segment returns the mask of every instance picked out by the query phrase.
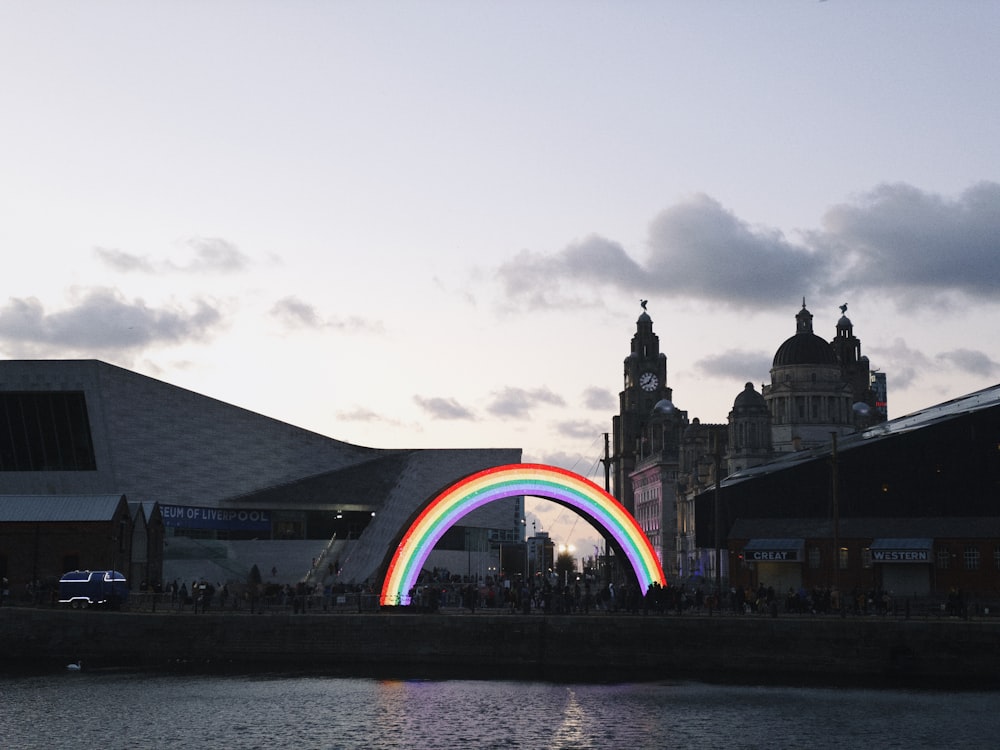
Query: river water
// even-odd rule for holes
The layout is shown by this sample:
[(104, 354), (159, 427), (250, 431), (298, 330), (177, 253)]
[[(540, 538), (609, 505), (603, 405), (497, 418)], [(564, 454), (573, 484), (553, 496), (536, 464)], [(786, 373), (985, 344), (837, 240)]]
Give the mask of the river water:
[(289, 748), (443, 748), (618, 749), (665, 748), (983, 748), (1000, 746), (1000, 693), (838, 689), (716, 685), (682, 682), (603, 685), (532, 682), (448, 680), (433, 681), (275, 675), (217, 676), (88, 671), (0, 678), (0, 747), (16, 750), (78, 748), (140, 749)]

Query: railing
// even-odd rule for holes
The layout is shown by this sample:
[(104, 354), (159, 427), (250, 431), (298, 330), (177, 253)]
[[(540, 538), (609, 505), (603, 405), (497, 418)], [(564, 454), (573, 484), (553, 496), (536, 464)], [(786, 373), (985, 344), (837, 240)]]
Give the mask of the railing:
[(167, 593), (131, 593), (125, 607), (133, 612), (222, 613), (267, 614), (312, 614), (374, 612), (379, 610), (378, 594), (350, 592), (341, 594), (271, 595), (262, 596), (230, 595), (224, 599), (217, 593), (206, 602)]

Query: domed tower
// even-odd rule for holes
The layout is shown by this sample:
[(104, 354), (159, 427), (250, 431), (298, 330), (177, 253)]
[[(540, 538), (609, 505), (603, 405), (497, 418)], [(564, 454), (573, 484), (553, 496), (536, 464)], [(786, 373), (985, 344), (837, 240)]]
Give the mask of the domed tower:
[(842, 314), (836, 326), (836, 335), (831, 343), (834, 349), (844, 377), (851, 387), (853, 396), (852, 406), (855, 416), (855, 427), (862, 429), (874, 423), (885, 421), (886, 417), (884, 408), (879, 410), (878, 400), (872, 386), (872, 376), (868, 357), (861, 354), (861, 341), (854, 335), (852, 321), (846, 316), (847, 302), (840, 307)]
[(728, 474), (763, 463), (772, 457), (772, 440), (770, 411), (763, 395), (757, 392), (751, 382), (747, 382), (744, 390), (736, 398), (728, 418)]
[(842, 372), (835, 348), (813, 332), (812, 314), (807, 310), (804, 298), (802, 308), (796, 315), (796, 333), (779, 346), (772, 363), (770, 386), (763, 387), (763, 397), (770, 413), (773, 449), (777, 452), (786, 452), (821, 446), (829, 445), (833, 431), (841, 435), (853, 431), (853, 391)]

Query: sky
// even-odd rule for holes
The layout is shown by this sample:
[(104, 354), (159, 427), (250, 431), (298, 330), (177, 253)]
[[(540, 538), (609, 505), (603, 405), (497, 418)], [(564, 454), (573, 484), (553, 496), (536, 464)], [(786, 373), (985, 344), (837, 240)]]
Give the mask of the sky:
[[(745, 382), (768, 383), (772, 354), (795, 330), (795, 315), (805, 298), (817, 334), (832, 340), (843, 302), (871, 366), (887, 374), (890, 419), (1000, 382), (1000, 2), (845, 1), (757, 2), (304, 2), (63, 2), (0, 0), (0, 249), (0, 358), (97, 358), (333, 438), (376, 448), (521, 447), (524, 460), (563, 466), (603, 484), (602, 456), (643, 298), (666, 356), (673, 401), (692, 418), (722, 424)], [(530, 501), (534, 527), (586, 555), (599, 536), (567, 510), (546, 501)]]

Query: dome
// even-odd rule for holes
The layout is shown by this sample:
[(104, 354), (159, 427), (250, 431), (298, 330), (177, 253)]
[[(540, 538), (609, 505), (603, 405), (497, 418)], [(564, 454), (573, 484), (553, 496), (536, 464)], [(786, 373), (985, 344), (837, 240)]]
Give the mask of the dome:
[(662, 399), (654, 405), (652, 412), (652, 416), (666, 416), (671, 414), (676, 410), (674, 405), (669, 399)]
[(772, 367), (798, 365), (838, 365), (836, 353), (832, 345), (813, 333), (812, 315), (805, 306), (804, 297), (802, 307), (796, 315), (796, 334), (781, 344), (774, 357)]
[(734, 402), (734, 409), (758, 408), (762, 407), (766, 409), (767, 405), (763, 395), (754, 389), (753, 383), (747, 382), (744, 390), (736, 398)]
[(783, 342), (776, 352), (773, 361), (773, 367), (795, 365), (837, 365), (838, 363), (834, 349), (827, 341), (812, 333), (798, 333)]

